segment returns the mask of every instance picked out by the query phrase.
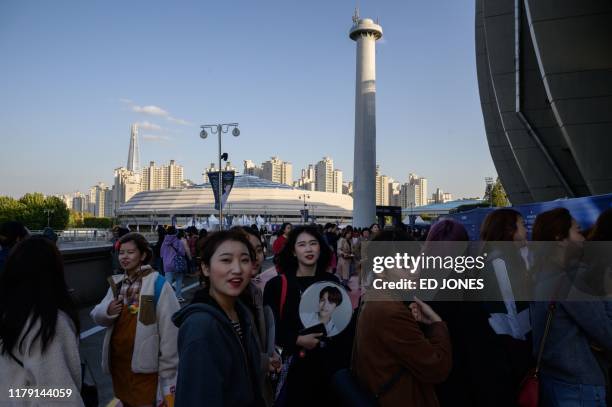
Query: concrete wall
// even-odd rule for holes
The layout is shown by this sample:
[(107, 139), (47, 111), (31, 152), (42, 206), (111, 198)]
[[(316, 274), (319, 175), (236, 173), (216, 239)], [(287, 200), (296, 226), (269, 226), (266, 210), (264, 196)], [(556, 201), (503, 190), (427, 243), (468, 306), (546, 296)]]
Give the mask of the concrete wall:
[(69, 288), (73, 290), (73, 296), (79, 308), (96, 304), (103, 298), (108, 289), (109, 285), (106, 280), (112, 273), (112, 264), (110, 252), (112, 247), (110, 244), (103, 246), (74, 249), (69, 249), (61, 250), (64, 259), (66, 283)]

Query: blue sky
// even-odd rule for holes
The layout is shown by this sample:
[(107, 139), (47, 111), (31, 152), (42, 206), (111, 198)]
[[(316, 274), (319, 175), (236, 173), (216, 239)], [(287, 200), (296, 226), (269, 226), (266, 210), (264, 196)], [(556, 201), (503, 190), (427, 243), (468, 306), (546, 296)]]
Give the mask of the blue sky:
[[(85, 189), (100, 181), (111, 183), (114, 168), (126, 165), (130, 123), (146, 122), (141, 131), (141, 164), (174, 160), (185, 167), (185, 177), (201, 183), (203, 169), (216, 158), (216, 139), (201, 140), (198, 136), (200, 123), (240, 122), (241, 137), (224, 137), (224, 150), (238, 169), (246, 158), (259, 163), (275, 155), (293, 163), (295, 179), (301, 169), (329, 154), (346, 179), (352, 179), (353, 163), (355, 44), (347, 37), (356, 0), (298, 2), (289, 0), (199, 1), (31, 1), (7, 0), (0, 2), (0, 168), (3, 174), (0, 193), (19, 197), (25, 192), (66, 193)], [(360, 1), (361, 17), (379, 17), (385, 35), (377, 46), (377, 158), (383, 172), (403, 183), (411, 171), (429, 179), (430, 194), (437, 186), (457, 197), (483, 195), (484, 177), (496, 175), (485, 138), (477, 87), (474, 47), (474, 5), (472, 1)]]

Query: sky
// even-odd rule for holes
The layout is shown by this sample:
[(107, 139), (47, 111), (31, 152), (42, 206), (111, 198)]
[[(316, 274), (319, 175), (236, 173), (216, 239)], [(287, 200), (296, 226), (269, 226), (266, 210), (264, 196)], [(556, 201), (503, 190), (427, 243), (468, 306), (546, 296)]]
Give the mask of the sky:
[[(348, 36), (356, 0), (312, 0), (304, 3), (292, 0), (164, 1), (40, 1), (5, 0), (0, 3), (0, 119), (0, 194), (18, 197), (29, 191), (56, 194), (83, 191), (101, 181), (112, 185), (114, 168), (126, 165), (131, 123), (140, 123), (140, 163), (145, 166), (150, 160), (162, 165), (173, 159), (185, 167), (185, 178), (202, 183), (202, 171), (217, 158), (217, 138), (199, 139), (200, 124), (239, 122), (241, 136), (223, 136), (223, 149), (237, 170), (247, 158), (259, 164), (274, 155), (293, 164), (293, 179), (299, 178), (300, 170), (330, 155), (347, 180), (352, 180), (355, 88), (355, 44)], [(458, 198), (483, 196), (485, 176), (496, 176), (486, 140), (476, 78), (473, 1), (359, 0), (361, 17), (379, 18), (385, 34), (377, 43), (376, 66), (377, 161), (383, 173), (403, 183), (411, 172), (427, 178), (430, 194), (438, 187)]]

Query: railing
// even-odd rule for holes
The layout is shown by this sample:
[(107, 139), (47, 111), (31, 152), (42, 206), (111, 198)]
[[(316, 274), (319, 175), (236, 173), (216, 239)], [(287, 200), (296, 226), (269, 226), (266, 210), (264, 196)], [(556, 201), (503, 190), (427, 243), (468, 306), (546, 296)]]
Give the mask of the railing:
[[(82, 247), (110, 245), (113, 235), (111, 229), (69, 229), (67, 230), (54, 231), (58, 236), (57, 247), (64, 248), (75, 247), (77, 246)], [(153, 242), (157, 240), (157, 234), (154, 232), (140, 232), (148, 241)], [(42, 234), (42, 231), (30, 231), (31, 235)]]

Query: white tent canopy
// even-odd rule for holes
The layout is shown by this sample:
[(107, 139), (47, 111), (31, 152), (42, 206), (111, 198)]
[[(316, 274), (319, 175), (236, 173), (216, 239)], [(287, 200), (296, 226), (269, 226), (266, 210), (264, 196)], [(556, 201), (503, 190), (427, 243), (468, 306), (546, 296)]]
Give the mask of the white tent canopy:
[[(416, 216), (414, 224), (417, 225), (427, 225), (431, 224), (431, 222), (423, 220), (421, 216)], [(410, 220), (410, 216), (406, 216), (403, 220), (402, 223), (406, 224), (404, 225), (409, 225), (411, 224)]]

